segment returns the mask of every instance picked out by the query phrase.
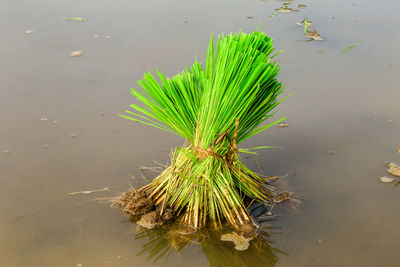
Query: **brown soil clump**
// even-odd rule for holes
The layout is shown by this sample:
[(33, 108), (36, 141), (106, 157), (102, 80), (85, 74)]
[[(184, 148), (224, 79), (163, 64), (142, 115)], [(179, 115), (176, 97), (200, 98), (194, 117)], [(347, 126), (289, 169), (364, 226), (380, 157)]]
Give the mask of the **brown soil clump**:
[(161, 225), (168, 222), (172, 222), (175, 218), (175, 213), (172, 209), (168, 208), (162, 209), (160, 206), (156, 207), (153, 201), (146, 192), (139, 190), (133, 190), (122, 194), (120, 198), (116, 200), (114, 204), (122, 209), (126, 213), (131, 216), (131, 219), (141, 226), (146, 228), (151, 229), (158, 225)]
[(145, 192), (141, 191), (132, 191), (134, 190), (121, 194), (123, 195), (116, 201), (116, 205), (117, 205), (123, 209), (123, 211), (130, 215), (135, 216), (144, 214), (149, 212), (156, 208), (152, 200), (148, 198), (148, 196)]
[(252, 238), (256, 236), (257, 236), (257, 232), (255, 227), (252, 223), (248, 222), (244, 224), (243, 224), (240, 230), (242, 236), (244, 236), (246, 238)]

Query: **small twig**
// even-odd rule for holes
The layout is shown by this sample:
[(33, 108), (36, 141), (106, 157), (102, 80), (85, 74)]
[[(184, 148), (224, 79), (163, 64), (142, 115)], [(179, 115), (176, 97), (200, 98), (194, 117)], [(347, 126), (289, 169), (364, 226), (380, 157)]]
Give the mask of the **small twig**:
[(161, 169), (161, 167), (146, 167), (140, 166), (139, 169), (142, 170), (148, 170), (159, 173), (162, 171), (158, 169)]
[(154, 160), (153, 161), (153, 162), (161, 166), (162, 167), (167, 168), (168, 166), (164, 164), (158, 162)]
[(93, 190), (81, 191), (66, 193), (65, 192), (64, 196), (70, 195), (85, 194), (89, 194), (97, 192), (109, 192), (111, 191), (110, 188), (106, 187), (102, 188), (104, 189)]

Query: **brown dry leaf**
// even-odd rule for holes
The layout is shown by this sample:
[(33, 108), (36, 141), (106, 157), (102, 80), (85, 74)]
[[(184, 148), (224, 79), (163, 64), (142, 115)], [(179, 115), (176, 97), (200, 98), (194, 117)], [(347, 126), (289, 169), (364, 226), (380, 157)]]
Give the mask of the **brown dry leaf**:
[(398, 148), (398, 152), (400, 155), (400, 145)]

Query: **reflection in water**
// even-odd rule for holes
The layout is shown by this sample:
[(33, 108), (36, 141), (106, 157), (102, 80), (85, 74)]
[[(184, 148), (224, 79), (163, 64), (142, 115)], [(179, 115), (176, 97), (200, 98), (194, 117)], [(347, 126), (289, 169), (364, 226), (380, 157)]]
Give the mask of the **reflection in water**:
[[(245, 251), (241, 251), (235, 250), (233, 243), (221, 241), (221, 232), (215, 231), (208, 229), (196, 232), (191, 232), (177, 224), (163, 226), (153, 229), (146, 229), (137, 225), (135, 239), (146, 239), (147, 242), (141, 247), (143, 248), (137, 255), (148, 255), (148, 260), (154, 263), (163, 258), (166, 261), (171, 254), (175, 252), (180, 252), (188, 245), (198, 245), (202, 250), (209, 262), (210, 266), (275, 266), (278, 260), (277, 254), (283, 254), (287, 255), (286, 253), (274, 248), (269, 244), (273, 243), (268, 240), (270, 228), (262, 226), (259, 232), (259, 236), (251, 241), (250, 247)], [(223, 233), (231, 231), (233, 229), (225, 229)]]

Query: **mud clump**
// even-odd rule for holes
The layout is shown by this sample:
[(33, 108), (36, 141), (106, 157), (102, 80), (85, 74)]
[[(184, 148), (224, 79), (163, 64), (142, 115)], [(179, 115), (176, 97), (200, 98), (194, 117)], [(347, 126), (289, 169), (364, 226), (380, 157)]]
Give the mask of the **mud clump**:
[(116, 205), (117, 205), (123, 209), (123, 211), (130, 215), (134, 216), (141, 215), (147, 213), (151, 211), (156, 208), (155, 207), (154, 202), (150, 199), (146, 193), (142, 191), (133, 191), (133, 190), (122, 194), (122, 196), (116, 201)]
[(114, 205), (120, 207), (127, 214), (131, 216), (131, 219), (139, 225), (146, 228), (151, 229), (156, 226), (161, 225), (168, 222), (172, 222), (175, 218), (175, 213), (172, 209), (168, 208), (161, 208), (160, 206), (156, 207), (154, 201), (150, 198), (148, 193), (140, 190), (133, 190), (122, 194), (120, 198), (115, 201)]
[(247, 223), (243, 224), (240, 230), (241, 235), (246, 238), (252, 238), (256, 236), (257, 236), (257, 232), (254, 225), (253, 225), (249, 222), (245, 222)]

